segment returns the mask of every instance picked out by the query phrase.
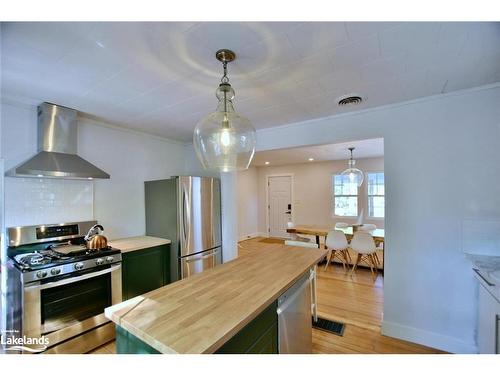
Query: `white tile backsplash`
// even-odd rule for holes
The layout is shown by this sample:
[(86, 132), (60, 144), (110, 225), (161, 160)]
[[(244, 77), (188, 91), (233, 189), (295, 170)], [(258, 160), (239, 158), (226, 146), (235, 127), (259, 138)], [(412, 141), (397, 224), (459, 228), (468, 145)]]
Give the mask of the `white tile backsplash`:
[(79, 221), (92, 220), (94, 216), (93, 211), (94, 192), (93, 182), (89, 181), (53, 179), (21, 178), (5, 178), (5, 219), (6, 227)]

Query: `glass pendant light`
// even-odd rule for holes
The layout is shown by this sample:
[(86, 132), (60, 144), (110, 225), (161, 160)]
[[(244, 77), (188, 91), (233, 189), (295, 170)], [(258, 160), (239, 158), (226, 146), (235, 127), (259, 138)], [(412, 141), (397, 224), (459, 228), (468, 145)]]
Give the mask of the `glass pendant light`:
[(341, 173), (341, 175), (348, 176), (351, 183), (357, 183), (357, 184), (359, 188), (362, 184), (364, 179), (364, 175), (362, 171), (359, 169), (354, 167), (356, 162), (353, 158), (353, 153), (354, 147), (347, 148), (350, 152), (350, 159), (348, 162), (348, 168)]
[(223, 63), (223, 76), (220, 84), (216, 91), (216, 96), (219, 101), (216, 111), (206, 116), (198, 122), (194, 130), (193, 143), (198, 157), (205, 169), (223, 172), (228, 172), (248, 169), (255, 151), (256, 137), (256, 132), (249, 120), (235, 112), (233, 105), (235, 93), (230, 84), (227, 75), (227, 63), (233, 61), (236, 57), (235, 53), (229, 50), (223, 49), (216, 52), (216, 58)]

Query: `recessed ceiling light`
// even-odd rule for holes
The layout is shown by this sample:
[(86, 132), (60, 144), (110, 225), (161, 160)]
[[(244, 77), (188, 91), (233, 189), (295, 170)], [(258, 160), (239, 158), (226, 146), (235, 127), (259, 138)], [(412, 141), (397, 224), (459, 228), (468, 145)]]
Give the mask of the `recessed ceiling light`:
[(307, 160), (311, 161), (314, 161), (314, 158), (310, 158)]
[(269, 165), (270, 163), (271, 162), (267, 161), (266, 160), (265, 165)]

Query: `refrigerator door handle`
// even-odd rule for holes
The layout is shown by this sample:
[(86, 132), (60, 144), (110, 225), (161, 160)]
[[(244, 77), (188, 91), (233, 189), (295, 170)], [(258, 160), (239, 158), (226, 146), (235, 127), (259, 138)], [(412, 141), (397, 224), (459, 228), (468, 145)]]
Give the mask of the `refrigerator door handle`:
[(187, 247), (188, 238), (189, 234), (189, 230), (187, 226), (189, 222), (189, 203), (187, 197), (186, 191), (184, 186), (183, 185), (182, 192), (182, 223), (183, 247)]
[(186, 259), (186, 263), (190, 263), (201, 260), (210, 258), (211, 256), (213, 259), (213, 266), (215, 266), (215, 257), (218, 252), (219, 251), (211, 251), (210, 253), (202, 256), (199, 256), (188, 259)]

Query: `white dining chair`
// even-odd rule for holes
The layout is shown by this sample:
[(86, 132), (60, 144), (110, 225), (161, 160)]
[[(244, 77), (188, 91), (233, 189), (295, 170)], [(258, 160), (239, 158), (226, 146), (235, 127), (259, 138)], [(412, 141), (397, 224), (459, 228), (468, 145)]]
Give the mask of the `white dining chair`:
[(377, 262), (374, 255), (376, 251), (376, 246), (373, 238), (371, 234), (363, 231), (357, 231), (354, 235), (350, 243), (350, 246), (353, 251), (357, 253), (357, 258), (355, 262), (351, 271), (351, 277), (356, 270), (358, 264), (362, 261), (366, 261), (370, 267), (371, 273), (375, 280), (377, 276), (378, 271)]
[[(291, 236), (291, 240), (294, 241), (311, 242), (311, 239), (306, 237), (300, 236), (295, 233), (290, 233)], [(292, 228), (295, 226), (293, 222), (291, 220), (287, 222), (287, 228)]]
[[(358, 228), (358, 231), (370, 232), (377, 229), (377, 226), (374, 224), (364, 224)], [(377, 252), (375, 252), (373, 256), (374, 256), (377, 266), (379, 266), (381, 265)], [(379, 243), (381, 244), (377, 245), (377, 250), (383, 250), (383, 243)]]
[(351, 261), (350, 255), (348, 250), (349, 246), (347, 239), (343, 231), (337, 230), (333, 230), (328, 233), (325, 244), (329, 251), (326, 264), (324, 269), (327, 270), (329, 264), (334, 261), (336, 256), (341, 261), (344, 269), (349, 269), (349, 265)]

